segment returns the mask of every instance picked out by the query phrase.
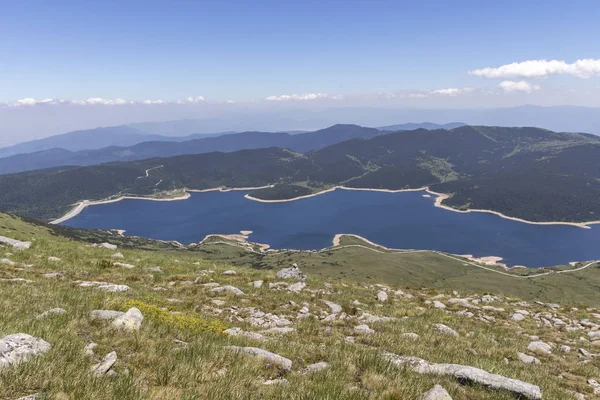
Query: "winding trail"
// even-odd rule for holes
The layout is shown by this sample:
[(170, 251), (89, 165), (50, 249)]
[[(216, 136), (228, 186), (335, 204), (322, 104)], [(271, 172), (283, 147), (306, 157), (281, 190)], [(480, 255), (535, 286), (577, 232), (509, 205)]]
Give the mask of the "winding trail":
[(149, 171), (160, 168), (165, 167), (162, 165), (158, 165), (160, 166), (153, 167), (145, 170), (145, 176), (136, 177), (138, 178), (136, 179), (148, 178), (149, 176)]

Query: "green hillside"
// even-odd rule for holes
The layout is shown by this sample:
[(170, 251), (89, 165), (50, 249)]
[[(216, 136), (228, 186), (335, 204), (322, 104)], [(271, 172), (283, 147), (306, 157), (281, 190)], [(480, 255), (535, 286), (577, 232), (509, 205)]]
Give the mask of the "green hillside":
[[(0, 267), (0, 340), (19, 333), (38, 341), (38, 353), (16, 364), (10, 363), (0, 370), (0, 398), (13, 399), (36, 394), (38, 399), (136, 400), (141, 399), (419, 399), (436, 385), (441, 385), (455, 399), (513, 400), (520, 393), (531, 399), (576, 399), (575, 392), (593, 398), (593, 379), (600, 375), (597, 334), (600, 327), (597, 292), (600, 270), (597, 265), (578, 271), (527, 278), (501, 275), (499, 269), (486, 270), (431, 252), (400, 254), (375, 248), (352, 237), (343, 237), (339, 246), (320, 253), (291, 252), (256, 255), (249, 246), (218, 237), (192, 248), (178, 248), (164, 243), (119, 237), (117, 233), (49, 227), (35, 224), (0, 213), (0, 236), (32, 242), (27, 250), (3, 246)], [(308, 277), (305, 281), (277, 277), (277, 272), (294, 261)], [(444, 370), (440, 376), (401, 363), (415, 360), (416, 356), (431, 368)], [(271, 351), (270, 361), (244, 352)], [(117, 245), (116, 250), (97, 245), (105, 241)], [(462, 366), (459, 376), (447, 364)], [(525, 297), (514, 294), (520, 289)]]

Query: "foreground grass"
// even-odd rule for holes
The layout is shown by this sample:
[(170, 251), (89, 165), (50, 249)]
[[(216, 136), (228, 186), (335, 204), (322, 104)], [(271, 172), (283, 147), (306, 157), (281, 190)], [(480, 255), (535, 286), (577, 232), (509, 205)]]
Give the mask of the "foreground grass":
[[(358, 249), (349, 248), (321, 254), (282, 254), (274, 265), (286, 267), (295, 259), (309, 276), (306, 289), (299, 293), (270, 290), (267, 283), (278, 281), (269, 265), (260, 265), (263, 269), (249, 268), (252, 264), (235, 266), (236, 275), (226, 277), (221, 273), (232, 268), (229, 262), (215, 259), (205, 252), (119, 249), (124, 259), (111, 260), (114, 251), (55, 236), (45, 229), (3, 219), (0, 234), (23, 240), (33, 240), (33, 247), (22, 252), (0, 247), (0, 258), (7, 256), (18, 265), (0, 265), (0, 278), (24, 278), (32, 283), (0, 281), (0, 337), (22, 331), (52, 343), (51, 352), (0, 372), (0, 399), (12, 399), (39, 392), (52, 399), (417, 399), (435, 384), (442, 384), (455, 399), (513, 399), (507, 392), (490, 391), (476, 385), (462, 385), (452, 378), (421, 375), (394, 367), (381, 357), (381, 350), (424, 358), (432, 362), (448, 362), (474, 366), (541, 386), (545, 399), (573, 399), (572, 390), (591, 395), (586, 379), (600, 376), (598, 358), (584, 365), (576, 352), (539, 356), (542, 365), (525, 365), (517, 359), (517, 351), (525, 352), (530, 339), (516, 332), (527, 333), (558, 344), (577, 342), (582, 333), (540, 326), (529, 318), (519, 323), (508, 321), (518, 299), (503, 299), (485, 304), (506, 308), (487, 322), (455, 314), (461, 307), (449, 304), (447, 310), (433, 309), (428, 301), (441, 293), (453, 298), (452, 290), (459, 290), (464, 298), (470, 293), (499, 292), (484, 285), (493, 278), (473, 278), (472, 285), (478, 282), (486, 289), (465, 291), (460, 278), (482, 273), (462, 265), (438, 267), (435, 257), (396, 261), (400, 255), (356, 253)], [(261, 331), (249, 323), (248, 307), (288, 317), (297, 331), (261, 341), (221, 334), (226, 327), (239, 327), (248, 331)], [(112, 330), (107, 322), (92, 320), (89, 312), (96, 309), (125, 310), (134, 305), (145, 315), (141, 330), (132, 334)], [(320, 300), (334, 300), (350, 317), (365, 313), (400, 318), (392, 322), (369, 323), (375, 334), (359, 335), (353, 329), (358, 322), (349, 318), (323, 321), (316, 318), (329, 310)], [(228, 345), (256, 346), (292, 359), (294, 366), (290, 372), (223, 349)], [(373, 276), (388, 276), (394, 285), (415, 297), (392, 296), (384, 303), (374, 298), (379, 289)], [(111, 351), (117, 351), (116, 376), (93, 377), (89, 368)], [(76, 286), (78, 280), (111, 282), (131, 286), (129, 293), (111, 293)], [(402, 276), (410, 276), (411, 268), (431, 268), (440, 278), (432, 282), (417, 276), (407, 284), (394, 280), (392, 270), (400, 267)], [(233, 285), (247, 293), (243, 296), (212, 293), (200, 284), (210, 282)], [(317, 259), (365, 265), (353, 276), (340, 276), (339, 271), (349, 267), (318, 264)], [(558, 313), (566, 318), (592, 318), (592, 311), (563, 307)], [(311, 374), (301, 373), (304, 366), (321, 361), (329, 362), (330, 368)], [(459, 338), (443, 335), (432, 327), (441, 322), (457, 330)], [(38, 314), (58, 306), (67, 312), (37, 319)], [(294, 318), (305, 303), (315, 318)], [(98, 343), (93, 356), (85, 356), (83, 349), (90, 342)], [(230, 246), (214, 245), (204, 250), (217, 253), (225, 248), (248, 253)], [(264, 380), (286, 378), (288, 385), (264, 385)], [(441, 272), (460, 269), (464, 271), (444, 281)], [(112, 260), (136, 265), (132, 270), (113, 265)], [(549, 311), (545, 306), (531, 305), (530, 313)], [(411, 331), (421, 337), (414, 341), (400, 335)], [(257, 279), (266, 281), (260, 289), (247, 284)], [(44, 273), (63, 272), (59, 278), (43, 278)], [(434, 282), (430, 289), (405, 289)], [(62, 258), (60, 262), (48, 261), (49, 256)], [(552, 281), (543, 281), (543, 287), (552, 287)], [(162, 272), (147, 270), (160, 265)], [(584, 273), (598, 276), (597, 269)], [(556, 277), (561, 279), (572, 279), (565, 274)], [(354, 336), (354, 344), (345, 339)], [(25, 269), (21, 264), (35, 264)]]

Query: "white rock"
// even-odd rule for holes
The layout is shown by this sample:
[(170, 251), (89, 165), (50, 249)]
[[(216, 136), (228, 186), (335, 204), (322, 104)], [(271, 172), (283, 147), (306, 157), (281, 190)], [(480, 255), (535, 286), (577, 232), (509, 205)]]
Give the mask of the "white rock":
[(443, 387), (439, 385), (435, 385), (434, 387), (424, 394), (423, 399), (424, 400), (452, 400), (451, 396), (449, 394)]
[(234, 270), (227, 270), (222, 273), (222, 275), (226, 276), (230, 276), (237, 275), (237, 272)]
[(108, 243), (104, 242), (106, 243), (102, 243), (98, 246), (101, 247), (106, 248), (111, 250), (115, 250), (117, 249), (117, 245), (112, 244)]
[(286, 379), (284, 378), (278, 378), (276, 379), (263, 381), (263, 385), (288, 385), (289, 383), (290, 382)]
[(124, 258), (123, 254), (119, 252), (116, 253), (111, 256), (111, 258), (115, 259), (117, 258), (121, 259)]
[(127, 269), (131, 269), (135, 268), (135, 266), (130, 264), (118, 262), (117, 262), (112, 263), (116, 266), (119, 266)]
[(48, 261), (53, 262), (61, 262), (62, 260), (61, 258), (50, 256), (49, 258), (48, 256)]
[(4, 236), (0, 236), (0, 243), (3, 243), (11, 246), (16, 249), (29, 249), (32, 244), (31, 242), (27, 242), (21, 241), (14, 239), (9, 238)]
[(379, 302), (383, 302), (387, 301), (388, 297), (388, 296), (386, 292), (382, 290), (383, 291), (379, 291), (377, 295), (377, 299)]
[(354, 327), (354, 331), (359, 332), (357, 333), (370, 334), (375, 333), (375, 331), (365, 324), (363, 324)]
[(505, 390), (526, 398), (532, 400), (542, 400), (542, 394), (539, 387), (522, 381), (490, 373), (486, 371), (474, 367), (454, 364), (438, 364), (430, 363), (420, 358), (408, 356), (401, 356), (385, 352), (383, 356), (393, 364), (400, 367), (407, 367), (413, 371), (420, 374), (444, 375), (453, 376), (461, 381), (467, 381), (477, 383), (487, 388), (494, 390)]
[(451, 328), (443, 324), (438, 324), (435, 324), (436, 329), (442, 333), (450, 335), (457, 337), (459, 336), (458, 332), (457, 332)]
[(309, 373), (316, 372), (323, 370), (329, 367), (329, 363), (325, 362), (319, 362), (317, 363), (311, 364), (306, 367), (303, 372), (305, 373)]
[(414, 333), (402, 333), (401, 336), (405, 338), (407, 338), (413, 340), (417, 340), (421, 337), (418, 334)]
[(36, 316), (36, 319), (41, 319), (46, 317), (52, 314), (61, 314), (66, 312), (64, 309), (60, 308), (55, 308), (44, 312)]
[(541, 363), (540, 360), (535, 357), (519, 352), (517, 354), (519, 359), (524, 363), (527, 364), (539, 364)]
[(302, 273), (296, 264), (293, 264), (293, 266), (289, 268), (285, 268), (277, 272), (276, 277), (280, 279), (294, 279), (298, 280), (303, 281), (307, 279), (306, 275)]
[(524, 320), (524, 318), (523, 314), (519, 313), (515, 313), (511, 316), (511, 320), (514, 321), (518, 322)]
[(436, 301), (433, 302), (433, 307), (439, 309), (445, 309), (446, 307), (446, 305), (441, 302), (436, 300)]
[(15, 266), (16, 264), (16, 263), (12, 261), (7, 258), (4, 258), (0, 259), (0, 264), (8, 265), (11, 266)]
[(51, 346), (49, 343), (40, 338), (34, 337), (30, 335), (22, 333), (17, 333), (6, 336), (0, 340), (0, 369), (12, 365), (26, 361), (29, 357), (36, 356), (46, 352), (50, 350)]
[(549, 345), (541, 341), (534, 341), (530, 343), (529, 344), (527, 348), (527, 349), (534, 352), (544, 354), (551, 354), (552, 347)]
[(234, 328), (230, 328), (223, 331), (225, 333), (231, 336), (244, 336), (252, 339), (259, 340), (264, 340), (265, 338), (262, 334), (254, 332), (250, 332), (242, 330), (241, 328), (235, 327)]
[(324, 300), (321, 301), (326, 304), (330, 309), (333, 314), (337, 314), (341, 312), (342, 311), (342, 307), (339, 305), (330, 301)]
[(91, 318), (93, 319), (108, 320), (112, 320), (116, 318), (120, 317), (125, 314), (124, 312), (111, 310), (93, 310), (91, 313)]
[(92, 356), (95, 354), (94, 351), (94, 350), (97, 346), (97, 344), (95, 343), (90, 343), (84, 347), (84, 354), (88, 356)]
[(139, 330), (141, 326), (143, 320), (143, 316), (140, 310), (134, 307), (129, 309), (126, 313), (118, 317), (112, 322), (111, 326), (116, 329), (119, 329), (131, 332)]
[(259, 280), (251, 282), (251, 286), (253, 286), (255, 288), (261, 288), (264, 282), (265, 281)]
[(278, 365), (285, 370), (291, 370), (292, 366), (292, 361), (286, 358), (276, 354), (263, 349), (252, 347), (227, 346), (224, 348), (238, 352), (244, 353), (255, 356), (264, 360), (270, 363)]
[(216, 287), (210, 290), (210, 292), (215, 293), (224, 292), (228, 292), (232, 293), (237, 296), (244, 295), (244, 292), (234, 286), (226, 285), (227, 286), (222, 286)]
[(298, 293), (302, 291), (306, 286), (306, 283), (302, 282), (298, 282), (289, 286), (288, 289), (291, 292)]

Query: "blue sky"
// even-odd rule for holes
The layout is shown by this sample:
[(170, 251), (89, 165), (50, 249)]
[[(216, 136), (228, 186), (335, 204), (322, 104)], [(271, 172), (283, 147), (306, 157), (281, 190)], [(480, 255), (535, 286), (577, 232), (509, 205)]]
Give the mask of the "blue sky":
[[(471, 70), (530, 60), (554, 59), (569, 61), (600, 58), (600, 28), (597, 1), (387, 1), (99, 1), (56, 1), (1, 2), (0, 22), (0, 102), (9, 103), (23, 98), (72, 100), (93, 98), (137, 100), (158, 99), (170, 101), (196, 96), (217, 101), (248, 101), (287, 94), (320, 93), (347, 96), (384, 92), (431, 90), (468, 87), (496, 87), (500, 82), (468, 74)], [(598, 77), (583, 80), (569, 76), (556, 76), (535, 86), (581, 88), (600, 84)]]

